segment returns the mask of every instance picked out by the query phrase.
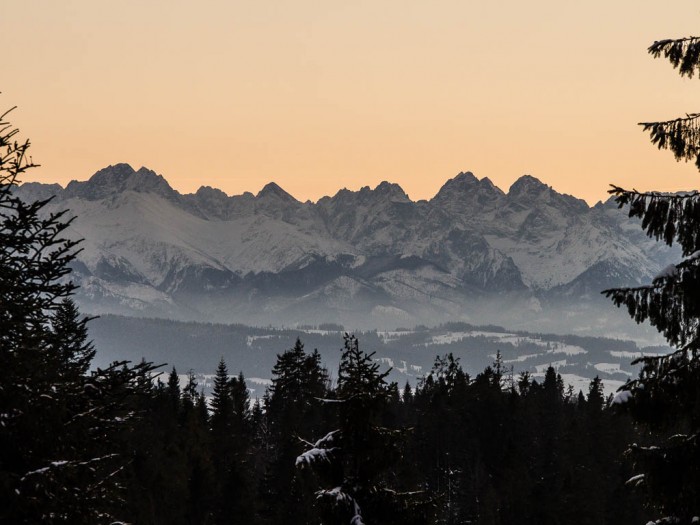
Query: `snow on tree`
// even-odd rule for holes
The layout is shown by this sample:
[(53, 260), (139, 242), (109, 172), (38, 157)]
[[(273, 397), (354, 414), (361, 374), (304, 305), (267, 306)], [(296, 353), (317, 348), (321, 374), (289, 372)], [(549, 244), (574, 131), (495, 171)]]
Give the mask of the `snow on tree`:
[(421, 514), (415, 492), (400, 492), (392, 488), (394, 467), (401, 458), (402, 431), (384, 426), (382, 419), (391, 389), (385, 380), (389, 372), (380, 372), (378, 363), (372, 359), (373, 355), (360, 350), (358, 340), (353, 336), (346, 334), (339, 367), (338, 382), (334, 398), (327, 401), (337, 409), (337, 427), (312, 444), (309, 449), (297, 457), (296, 464), (299, 469), (313, 471), (320, 486), (316, 492), (316, 500), (324, 524), (345, 523), (351, 525), (405, 523), (413, 523), (425, 518)]

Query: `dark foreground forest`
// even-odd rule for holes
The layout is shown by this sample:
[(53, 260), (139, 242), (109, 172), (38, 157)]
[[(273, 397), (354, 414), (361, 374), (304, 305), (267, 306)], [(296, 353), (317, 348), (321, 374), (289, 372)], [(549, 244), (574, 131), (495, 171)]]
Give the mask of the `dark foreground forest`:
[(269, 523), (273, 524), (358, 523), (425, 523), (640, 524), (645, 518), (641, 500), (625, 482), (632, 476), (623, 454), (629, 443), (644, 439), (627, 418), (608, 405), (596, 378), (587, 394), (569, 392), (551, 367), (541, 384), (525, 375), (514, 378), (504, 373), (498, 362), (471, 379), (449, 355), (436, 360), (434, 369), (415, 390), (385, 383), (376, 364), (358, 348), (357, 339), (347, 336), (335, 387), (331, 386), (318, 354), (305, 352), (301, 343), (280, 355), (273, 371), (273, 384), (264, 400), (251, 404), (241, 376), (230, 378), (223, 362), (219, 366), (210, 412), (192, 381), (181, 390), (174, 372), (166, 383), (158, 383), (133, 407), (144, 415), (121, 443), (132, 459), (128, 469), (124, 519), (136, 523)]

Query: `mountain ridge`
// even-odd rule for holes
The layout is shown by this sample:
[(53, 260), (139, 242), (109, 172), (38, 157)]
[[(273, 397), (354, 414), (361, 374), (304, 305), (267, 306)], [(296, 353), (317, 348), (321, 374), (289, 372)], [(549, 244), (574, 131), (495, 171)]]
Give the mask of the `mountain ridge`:
[(525, 320), (550, 310), (560, 317), (559, 304), (593, 297), (597, 286), (640, 284), (674, 258), (672, 251), (658, 246), (610, 202), (590, 206), (581, 199), (560, 193), (529, 174), (518, 178), (506, 193), (489, 180), (465, 171), (446, 181), (432, 199), (413, 201), (398, 184), (387, 182), (355, 191), (344, 189), (313, 202), (301, 202), (272, 181), (257, 192), (231, 196), (218, 189), (202, 185), (195, 193), (181, 194), (153, 170), (118, 164), (97, 171), (89, 180), (61, 186), (28, 183), (15, 190), (20, 197), (29, 200), (56, 193), (49, 209), (68, 209), (77, 217), (70, 230), (72, 237), (85, 239), (74, 278), (81, 284), (79, 299), (88, 311), (231, 322), (287, 322), (316, 316), (318, 322), (405, 324), (454, 320), (479, 321), (478, 316), (516, 314)]
[[(374, 192), (385, 192), (387, 188), (396, 189), (411, 202), (431, 202), (452, 183), (458, 183), (471, 179), (474, 183), (484, 187), (490, 187), (506, 196), (513, 190), (521, 192), (523, 187), (532, 187), (545, 188), (565, 197), (571, 197), (591, 208), (585, 201), (574, 196), (557, 192), (551, 186), (528, 174), (522, 175), (512, 183), (507, 192), (497, 186), (487, 177), (479, 179), (470, 171), (459, 172), (456, 176), (447, 180), (431, 199), (422, 199), (412, 200), (399, 184), (384, 180), (374, 187), (364, 186), (358, 190), (340, 189), (333, 195), (323, 196), (315, 201), (301, 201), (286, 191), (276, 181), (270, 181), (256, 194), (246, 190), (242, 194), (230, 195), (221, 189), (202, 184), (194, 193), (182, 193), (172, 187), (162, 175), (151, 169), (143, 166), (136, 170), (128, 163), (115, 163), (99, 170), (86, 180), (71, 180), (65, 187), (58, 183), (25, 182), (20, 186), (35, 187), (43, 187), (50, 186), (68, 192), (70, 196), (77, 195), (84, 196), (85, 188), (100, 188), (102, 192), (111, 188), (115, 191), (123, 191), (130, 190), (142, 192), (148, 191), (173, 193), (186, 198), (195, 196), (199, 193), (213, 191), (229, 199), (254, 196), (258, 198), (270, 193), (282, 194), (300, 203), (318, 204), (320, 200), (332, 198), (343, 192), (357, 193)], [(136, 184), (137, 180), (142, 184)]]

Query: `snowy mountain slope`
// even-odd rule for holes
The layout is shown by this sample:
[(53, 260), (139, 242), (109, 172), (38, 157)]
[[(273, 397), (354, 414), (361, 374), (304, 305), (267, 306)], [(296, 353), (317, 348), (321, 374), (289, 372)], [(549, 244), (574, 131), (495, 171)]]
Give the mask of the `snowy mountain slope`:
[(342, 190), (315, 203), (301, 203), (273, 182), (256, 194), (229, 196), (217, 189), (202, 187), (195, 194), (181, 195), (161, 176), (143, 167), (136, 171), (124, 163), (102, 169), (85, 182), (72, 182), (64, 189), (57, 185), (26, 184), (16, 189), (19, 196), (28, 200), (56, 195), (50, 209), (68, 209), (76, 217), (69, 234), (85, 240), (73, 276), (82, 286), (78, 299), (88, 311), (260, 324), (309, 320), (405, 325), (454, 319), (483, 321), (483, 315), (520, 316), (525, 320), (554, 302), (559, 310), (563, 301), (574, 304), (581, 298), (595, 299), (602, 287), (638, 282), (654, 275), (675, 256), (646, 237), (641, 230), (610, 203), (589, 207), (584, 201), (558, 193), (531, 176), (523, 176), (506, 192), (468, 172), (447, 181), (432, 200), (413, 202), (398, 185), (385, 182), (373, 189)]

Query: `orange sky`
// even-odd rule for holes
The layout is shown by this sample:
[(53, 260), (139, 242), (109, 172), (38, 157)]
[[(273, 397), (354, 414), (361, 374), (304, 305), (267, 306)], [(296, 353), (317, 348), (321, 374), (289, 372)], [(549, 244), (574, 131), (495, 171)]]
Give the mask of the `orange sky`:
[(0, 74), (0, 107), (18, 106), (11, 119), (31, 141), (34, 160), (42, 164), (31, 180), (66, 183), (72, 179), (84, 180), (101, 167), (119, 162), (148, 167), (164, 175), (176, 189), (187, 193), (207, 184), (233, 194), (257, 190), (272, 179), (302, 201), (387, 180), (400, 184), (413, 199), (432, 197), (446, 179), (468, 169), (505, 189), (522, 174), (531, 174), (561, 191), (585, 198), (592, 203), (604, 197), (609, 182), (645, 189), (671, 190), (697, 188), (698, 174), (692, 164), (676, 164), (669, 152), (658, 152), (636, 125), (638, 121), (673, 118), (697, 110), (698, 80), (681, 79), (666, 62), (648, 57), (646, 47), (656, 39), (697, 34), (700, 6), (689, 0), (674, 1), (671, 9), (651, 0), (548, 0), (479, 2), (466, 0), (273, 0), (268, 2), (227, 0), (28, 0), (5, 2), (0, 10), (0, 34), (4, 43)]

